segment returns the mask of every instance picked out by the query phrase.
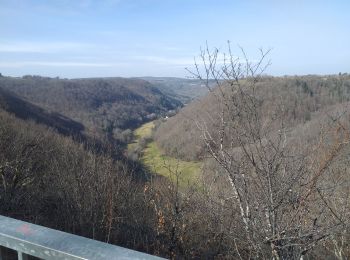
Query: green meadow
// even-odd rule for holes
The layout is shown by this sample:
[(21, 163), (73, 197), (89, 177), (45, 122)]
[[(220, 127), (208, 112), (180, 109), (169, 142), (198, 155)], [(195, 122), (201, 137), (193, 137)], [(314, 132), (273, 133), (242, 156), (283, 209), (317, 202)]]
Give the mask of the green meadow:
[[(174, 180), (176, 175), (179, 175), (179, 180), (180, 186), (186, 186), (192, 183), (200, 176), (201, 170), (201, 162), (192, 162), (180, 160), (176, 158), (165, 155), (157, 144), (153, 139), (152, 141), (148, 143), (142, 153), (141, 161), (153, 172), (159, 175), (164, 176), (170, 179)], [(146, 138), (151, 137), (154, 127), (154, 122), (149, 122), (136, 129), (134, 132), (135, 139), (134, 142), (128, 145), (128, 149), (134, 149), (138, 143), (142, 138)]]

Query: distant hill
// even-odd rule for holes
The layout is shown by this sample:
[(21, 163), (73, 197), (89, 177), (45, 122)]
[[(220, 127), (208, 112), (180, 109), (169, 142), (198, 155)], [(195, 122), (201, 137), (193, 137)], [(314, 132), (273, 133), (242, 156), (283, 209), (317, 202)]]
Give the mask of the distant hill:
[(32, 120), (37, 123), (45, 125), (51, 127), (55, 129), (60, 133), (66, 135), (80, 135), (84, 131), (84, 127), (82, 124), (72, 120), (58, 113), (54, 112), (48, 112), (41, 108), (29, 102), (22, 99), (9, 91), (0, 88), (0, 108), (6, 111), (15, 115), (16, 117), (27, 120)]
[(143, 77), (142, 79), (146, 80), (166, 94), (172, 96), (182, 102), (186, 104), (193, 100), (201, 97), (207, 94), (208, 90), (203, 84), (200, 80), (194, 79), (190, 79), (170, 77)]
[(130, 128), (134, 128), (143, 122), (154, 118), (158, 115), (167, 113), (167, 111), (176, 109), (182, 105), (180, 101), (164, 94), (150, 83), (141, 79), (111, 78), (75, 79), (71, 80), (67, 79), (49, 78), (37, 76), (25, 76), (21, 78), (5, 77), (0, 77), (0, 88), (12, 92), (22, 99), (29, 102), (34, 105), (48, 111), (49, 115), (57, 115), (59, 114), (71, 120), (79, 123), (85, 127), (85, 131), (93, 135), (106, 133), (110, 134)]
[[(109, 138), (107, 139), (103, 136), (89, 136), (83, 124), (56, 112), (50, 112), (21, 98), (7, 90), (0, 88), (0, 112), (11, 114), (13, 119), (26, 121), (27, 122), (32, 122), (31, 125), (45, 126), (45, 127), (55, 131), (56, 133), (66, 137), (69, 137), (78, 143), (81, 143), (88, 149), (94, 150), (96, 152), (111, 152), (110, 155), (117, 159), (121, 159), (124, 145), (123, 140), (115, 138)], [(109, 148), (113, 146), (113, 150)]]
[[(326, 111), (348, 111), (350, 96), (350, 76), (345, 75), (341, 76), (317, 76), (283, 77), (266, 77), (259, 83), (257, 89), (259, 98), (263, 104), (263, 111), (261, 111), (262, 120), (275, 112), (277, 102), (283, 101), (285, 112), (285, 123), (290, 129), (292, 133), (300, 133), (299, 129), (308, 129), (312, 132), (317, 126), (310, 130), (310, 121), (314, 126), (319, 122), (323, 122)], [(211, 131), (213, 135), (217, 134), (216, 128), (219, 124), (218, 111), (218, 101), (211, 92), (209, 94), (185, 107), (176, 115), (163, 122), (157, 130), (155, 134), (156, 141), (167, 154), (173, 156), (186, 160), (199, 160), (205, 153), (206, 148), (200, 136), (201, 134), (196, 124), (200, 120), (205, 120), (207, 123), (206, 127)], [(307, 135), (305, 130), (303, 135)]]

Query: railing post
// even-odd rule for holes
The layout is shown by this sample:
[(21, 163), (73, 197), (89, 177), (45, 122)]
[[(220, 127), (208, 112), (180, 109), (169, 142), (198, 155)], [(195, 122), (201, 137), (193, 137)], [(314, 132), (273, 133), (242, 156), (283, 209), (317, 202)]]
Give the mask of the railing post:
[(18, 260), (28, 260), (29, 258), (27, 257), (29, 256), (19, 251), (18, 252)]

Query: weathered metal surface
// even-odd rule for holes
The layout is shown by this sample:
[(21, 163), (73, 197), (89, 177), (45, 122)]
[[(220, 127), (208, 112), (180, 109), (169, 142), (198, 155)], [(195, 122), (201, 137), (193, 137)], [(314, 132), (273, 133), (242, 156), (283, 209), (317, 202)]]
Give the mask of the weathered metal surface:
[(0, 216), (0, 245), (17, 251), (26, 254), (44, 259), (71, 260), (92, 259), (90, 260), (105, 259), (111, 260), (116, 259), (126, 260), (137, 259), (151, 260), (162, 259), (154, 256), (113, 245), (86, 238), (59, 231), (25, 222), (2, 216)]

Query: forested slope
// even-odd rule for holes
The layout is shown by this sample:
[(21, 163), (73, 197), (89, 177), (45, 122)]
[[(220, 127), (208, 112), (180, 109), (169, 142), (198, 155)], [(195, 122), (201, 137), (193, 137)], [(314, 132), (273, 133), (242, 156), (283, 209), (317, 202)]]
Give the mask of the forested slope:
[(118, 135), (120, 132), (129, 128), (134, 128), (143, 122), (155, 118), (157, 115), (164, 114), (169, 110), (175, 109), (182, 105), (180, 102), (164, 94), (154, 87), (149, 82), (139, 79), (111, 78), (104, 79), (100, 78), (96, 79), (79, 79), (71, 80), (65, 79), (47, 78), (36, 76), (25, 76), (21, 78), (0, 77), (0, 87), (14, 93), (21, 98), (48, 111), (58, 113), (84, 125), (86, 132), (93, 135), (100, 135), (104, 133), (111, 135)]
[(73, 135), (80, 136), (84, 130), (84, 126), (80, 123), (77, 122), (58, 113), (54, 112), (49, 112), (40, 107), (22, 99), (16, 95), (7, 90), (0, 88), (0, 107), (8, 112), (12, 113), (17, 117), (23, 119), (29, 119), (41, 124), (51, 127), (55, 129), (62, 134), (67, 135)]
[[(311, 120), (320, 121), (318, 110), (326, 114), (327, 108), (335, 105), (344, 106), (346, 102), (350, 100), (350, 76), (344, 75), (342, 76), (311, 76), (289, 77), (265, 77), (257, 84), (257, 95), (262, 103), (261, 118), (267, 118), (271, 116), (279, 105), (283, 103), (284, 115), (284, 121), (291, 130), (295, 127), (306, 123)], [(168, 119), (165, 123), (161, 124), (155, 134), (155, 138), (158, 144), (169, 154), (187, 160), (197, 160), (205, 154), (205, 146), (200, 136), (201, 132), (198, 125), (201, 122), (206, 122), (206, 127), (214, 133), (217, 128), (220, 119), (217, 115), (219, 111), (220, 100), (213, 94), (219, 90), (217, 88), (214, 93), (210, 93), (203, 98), (190, 104), (184, 108), (175, 116)]]
[(151, 223), (145, 223), (149, 220), (142, 218), (152, 211), (143, 202), (143, 179), (138, 177), (141, 173), (136, 171), (126, 160), (115, 160), (106, 153), (97, 153), (68, 138), (61, 135), (44, 126), (31, 121), (26, 121), (17, 118), (0, 109), (0, 214), (26, 220), (35, 223), (105, 241), (109, 241), (131, 247), (135, 247), (132, 241), (135, 236), (140, 244), (153, 236)]
[(195, 79), (178, 78), (170, 77), (145, 77), (141, 79), (146, 80), (159, 89), (163, 92), (179, 100), (184, 103), (188, 103), (195, 99), (200, 98), (207, 94), (208, 91), (204, 84), (199, 80)]
[(232, 233), (223, 230), (223, 235), (242, 243), (230, 254), (239, 258), (250, 259), (249, 251), (258, 254), (257, 258), (298, 259), (306, 254), (309, 259), (330, 258), (348, 258), (350, 252), (348, 246), (342, 246), (349, 243), (349, 197), (350, 109), (350, 79), (349, 75), (282, 77), (270, 77), (255, 75), (242, 78), (235, 77), (235, 68), (233, 64), (227, 71), (225, 66), (222, 72), (234, 71), (229, 79), (219, 80), (216, 88), (204, 98), (187, 106), (175, 116), (162, 122), (155, 134), (156, 141), (169, 155), (188, 160), (201, 160), (204, 165), (202, 175), (204, 188), (208, 193), (207, 201), (215, 200), (220, 210), (231, 209), (232, 216), (223, 216), (223, 220), (232, 219)]

